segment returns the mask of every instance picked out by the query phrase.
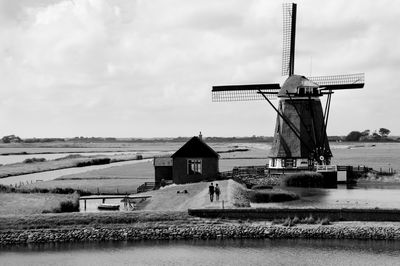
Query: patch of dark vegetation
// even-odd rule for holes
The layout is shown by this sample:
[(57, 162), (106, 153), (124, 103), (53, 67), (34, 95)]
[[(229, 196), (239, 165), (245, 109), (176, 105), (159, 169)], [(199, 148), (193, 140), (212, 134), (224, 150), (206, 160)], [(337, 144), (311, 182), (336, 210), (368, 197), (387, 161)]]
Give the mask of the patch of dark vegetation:
[(282, 181), (282, 185), (286, 186), (299, 187), (324, 187), (324, 179), (322, 174), (315, 172), (300, 172), (298, 173), (288, 174), (283, 177)]
[(65, 160), (66, 159), (71, 159), (82, 158), (83, 156), (79, 154), (70, 154), (64, 157), (58, 158), (55, 159), (55, 161)]
[(80, 195), (81, 196), (85, 196), (91, 195), (93, 194), (89, 191), (84, 190), (69, 188), (59, 188), (57, 187), (52, 189), (44, 188), (36, 188), (38, 187), (30, 188), (17, 188), (0, 184), (0, 193), (43, 193), (64, 194), (71, 194), (76, 193)]
[(110, 158), (95, 158), (85, 161), (79, 162), (75, 165), (78, 167), (84, 167), (88, 166), (97, 165), (110, 164), (111, 160)]
[(299, 197), (296, 193), (288, 191), (282, 190), (268, 190), (270, 191), (264, 190), (252, 190), (248, 192), (248, 196), (250, 201), (256, 203), (282, 202), (289, 201), (300, 199), (299, 198)]
[(12, 152), (10, 153), (1, 153), (0, 155), (4, 156), (15, 155), (28, 155), (28, 152)]
[(245, 152), (250, 150), (247, 148), (234, 148), (236, 149), (232, 149), (221, 151), (216, 152), (220, 154), (223, 153), (228, 153), (241, 152)]
[(44, 162), (47, 160), (44, 158), (28, 158), (24, 160), (23, 163), (35, 163), (40, 162)]

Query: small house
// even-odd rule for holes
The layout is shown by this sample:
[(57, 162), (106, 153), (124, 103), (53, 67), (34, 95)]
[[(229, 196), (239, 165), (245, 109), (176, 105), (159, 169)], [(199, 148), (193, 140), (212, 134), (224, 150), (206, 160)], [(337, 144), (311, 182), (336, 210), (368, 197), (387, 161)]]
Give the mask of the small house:
[(159, 157), (154, 159), (155, 173), (155, 179), (156, 185), (160, 185), (161, 179), (167, 180), (172, 180), (173, 183), (178, 184), (191, 183), (215, 179), (219, 171), (219, 155), (201, 139), (201, 137), (194, 136), (170, 157)]

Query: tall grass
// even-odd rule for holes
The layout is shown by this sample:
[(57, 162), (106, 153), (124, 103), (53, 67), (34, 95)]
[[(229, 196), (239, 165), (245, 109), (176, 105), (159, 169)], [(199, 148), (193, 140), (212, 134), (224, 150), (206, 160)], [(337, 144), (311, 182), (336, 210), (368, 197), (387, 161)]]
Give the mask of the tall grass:
[(287, 219), (274, 219), (272, 222), (272, 224), (281, 224), (284, 226), (290, 227), (294, 226), (298, 224), (313, 224), (330, 225), (331, 223), (329, 218), (328, 217), (315, 219), (314, 217), (310, 215), (309, 217), (301, 218), (300, 220), (300, 218), (296, 216), (292, 218), (290, 217), (285, 218)]

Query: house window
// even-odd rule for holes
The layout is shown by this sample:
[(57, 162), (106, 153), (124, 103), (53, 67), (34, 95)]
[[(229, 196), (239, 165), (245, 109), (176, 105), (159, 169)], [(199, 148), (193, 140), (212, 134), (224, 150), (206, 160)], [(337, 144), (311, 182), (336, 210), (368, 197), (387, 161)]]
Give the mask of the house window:
[(189, 159), (187, 160), (188, 164), (188, 173), (189, 175), (198, 174), (202, 174), (202, 160), (200, 159)]

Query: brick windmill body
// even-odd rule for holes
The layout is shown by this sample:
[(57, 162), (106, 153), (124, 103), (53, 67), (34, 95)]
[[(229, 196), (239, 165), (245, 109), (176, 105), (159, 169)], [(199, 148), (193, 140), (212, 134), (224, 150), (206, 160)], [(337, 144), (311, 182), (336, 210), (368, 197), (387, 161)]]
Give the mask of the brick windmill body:
[[(283, 5), (283, 12), (284, 16), (283, 23), (284, 27), (282, 71), (282, 75), (289, 76), (281, 87), (279, 83), (267, 84), (236, 85), (214, 86), (212, 92), (213, 100), (218, 102), (233, 101), (266, 100), (276, 112), (277, 116), (273, 142), (269, 156), (269, 169), (313, 169), (315, 165), (329, 165), (332, 157), (326, 131), (329, 115), (331, 97), (334, 91), (346, 89), (364, 88), (364, 74), (339, 75), (331, 76), (309, 77), (294, 74), (295, 41), (297, 5), (292, 3)], [(323, 108), (320, 100), (321, 96), (327, 96), (325, 108)], [(276, 97), (279, 99), (277, 107), (270, 101)]]

